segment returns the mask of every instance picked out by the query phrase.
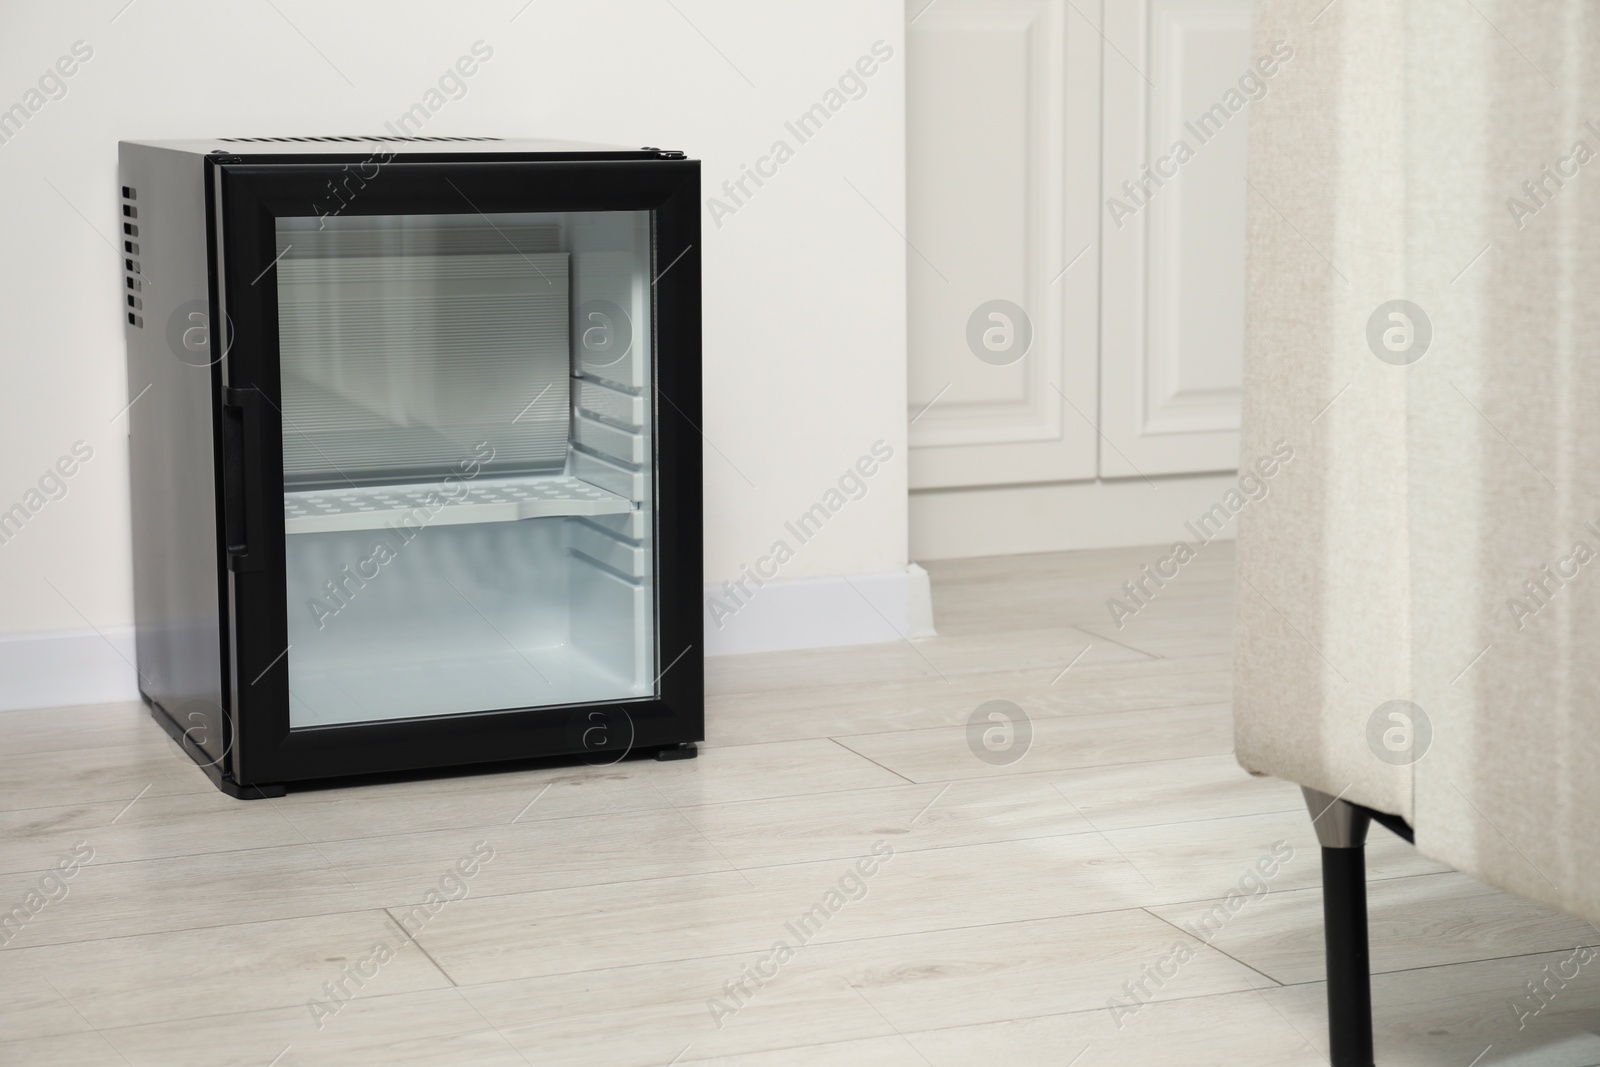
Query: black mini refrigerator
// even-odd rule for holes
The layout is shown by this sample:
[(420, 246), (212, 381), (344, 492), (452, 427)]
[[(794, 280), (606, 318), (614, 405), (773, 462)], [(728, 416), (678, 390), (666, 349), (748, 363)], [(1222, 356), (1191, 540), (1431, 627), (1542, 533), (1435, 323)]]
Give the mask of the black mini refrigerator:
[(154, 716), (227, 794), (273, 797), (295, 782), (565, 755), (603, 763), (634, 753), (689, 757), (703, 734), (699, 164), (679, 152), (489, 138), (305, 137), (120, 144), (123, 280), (128, 366), (137, 660), (140, 689)]

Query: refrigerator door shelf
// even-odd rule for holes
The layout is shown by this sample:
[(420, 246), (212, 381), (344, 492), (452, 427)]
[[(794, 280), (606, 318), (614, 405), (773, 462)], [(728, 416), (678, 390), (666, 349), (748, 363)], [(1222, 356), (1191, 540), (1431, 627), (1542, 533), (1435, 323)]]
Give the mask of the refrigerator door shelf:
[(622, 515), (636, 510), (633, 501), (566, 474), (476, 479), (446, 484), (438, 482), (285, 492), (285, 530), (289, 534), (381, 529), (393, 525), (423, 526), (516, 521), (540, 517)]

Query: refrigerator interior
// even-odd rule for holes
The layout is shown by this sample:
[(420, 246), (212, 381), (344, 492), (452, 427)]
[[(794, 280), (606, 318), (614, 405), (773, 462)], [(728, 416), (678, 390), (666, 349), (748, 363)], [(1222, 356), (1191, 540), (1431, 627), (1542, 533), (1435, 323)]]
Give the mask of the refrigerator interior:
[(650, 373), (650, 225), (647, 211), (286, 218), (278, 222), (278, 285), (284, 457), (291, 727), (651, 697), (655, 690)]

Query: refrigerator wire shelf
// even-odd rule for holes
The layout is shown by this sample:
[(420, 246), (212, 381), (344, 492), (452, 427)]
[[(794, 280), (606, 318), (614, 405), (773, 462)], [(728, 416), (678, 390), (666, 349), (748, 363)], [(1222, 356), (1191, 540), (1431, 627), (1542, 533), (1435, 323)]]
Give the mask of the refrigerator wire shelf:
[(378, 529), (400, 523), (411, 527), (511, 521), (544, 517), (624, 514), (635, 510), (635, 502), (567, 474), (467, 480), (447, 485), (441, 482), (320, 489), (285, 492), (285, 527), (288, 534)]

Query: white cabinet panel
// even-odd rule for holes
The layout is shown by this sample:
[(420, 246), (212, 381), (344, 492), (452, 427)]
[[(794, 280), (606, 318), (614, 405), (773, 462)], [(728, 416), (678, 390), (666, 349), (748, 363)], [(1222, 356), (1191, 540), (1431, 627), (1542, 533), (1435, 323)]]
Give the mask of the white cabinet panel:
[(1272, 79), (1253, 69), (1250, 51), (1251, 0), (1107, 0), (1105, 61), (1101, 383), (1102, 477), (1228, 470), (1237, 466), (1241, 360), (1243, 350), (1247, 126), (1250, 99), (1270, 91)]
[[(1084, 479), (1096, 474), (1099, 125), (1100, 49), (1097, 2), (1076, 0), (908, 0), (908, 218), (911, 486), (921, 488)], [(969, 320), (980, 305), (999, 299), (1019, 306), (1031, 324), (1032, 344), (1016, 362), (980, 359), (968, 344)]]

